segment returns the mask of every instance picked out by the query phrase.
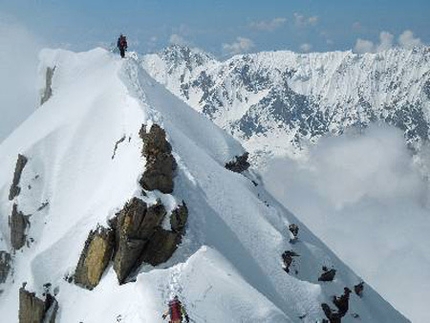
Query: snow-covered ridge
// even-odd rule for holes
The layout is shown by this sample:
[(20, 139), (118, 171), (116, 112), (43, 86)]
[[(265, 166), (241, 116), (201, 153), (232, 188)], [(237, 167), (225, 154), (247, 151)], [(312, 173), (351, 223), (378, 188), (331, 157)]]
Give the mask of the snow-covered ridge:
[[(296, 154), (308, 140), (313, 141), (328, 133), (338, 135), (351, 127), (365, 127), (372, 122), (384, 122), (402, 129), (411, 148), (419, 149), (423, 140), (429, 140), (430, 102), (430, 48), (419, 48), (408, 50), (398, 48), (375, 54), (358, 55), (351, 52), (338, 52), (299, 54), (287, 51), (265, 52), (235, 56), (224, 62), (219, 62), (206, 56), (198, 51), (185, 57), (181, 63), (170, 58), (179, 56), (172, 54), (185, 50), (175, 45), (158, 54), (148, 55), (143, 58), (142, 65), (155, 79), (166, 86), (170, 91), (210, 118), (217, 124), (231, 133), (243, 143), (253, 156)], [(195, 59), (197, 55), (202, 55), (201, 60)]]
[[(178, 294), (188, 309), (190, 317), (198, 322), (320, 322), (326, 317), (321, 304), (326, 304), (334, 314), (338, 312), (332, 296), (341, 297), (346, 286), (352, 290), (343, 322), (408, 322), (365, 283), (362, 295), (353, 289), (362, 281), (288, 211), (269, 195), (251, 171), (242, 175), (226, 170), (224, 164), (245, 152), (240, 144), (200, 114), (175, 97), (148, 75), (134, 58), (123, 60), (99, 48), (85, 53), (46, 50), (41, 55), (41, 73), (55, 66), (52, 82), (52, 95), (34, 114), (0, 145), (0, 249), (12, 255), (11, 270), (4, 283), (0, 285), (0, 316), (8, 322), (18, 322), (18, 289), (26, 282), (25, 288), (40, 297), (48, 283), (59, 304), (56, 323), (143, 322), (160, 322), (167, 300), (174, 294)], [(152, 205), (158, 200), (169, 210), (185, 200), (189, 213), (185, 236), (181, 244), (170, 260), (156, 267), (145, 265), (140, 268), (135, 281), (120, 285), (112, 267), (108, 267), (97, 286), (91, 292), (64, 279), (72, 276), (89, 232), (108, 222), (132, 197), (137, 197)], [(157, 124), (164, 128), (178, 166), (172, 195), (150, 190), (142, 193), (138, 180), (147, 167), (141, 154), (142, 141), (138, 134), (142, 125)], [(14, 251), (10, 242), (11, 230), (8, 219), (14, 204), (28, 217), (25, 246)], [(18, 153), (28, 158), (19, 180), (20, 192), (9, 201), (9, 192)], [(320, 276), (331, 269), (337, 270), (333, 281), (321, 281)], [(299, 226), (298, 240), (289, 230), (291, 223)]]

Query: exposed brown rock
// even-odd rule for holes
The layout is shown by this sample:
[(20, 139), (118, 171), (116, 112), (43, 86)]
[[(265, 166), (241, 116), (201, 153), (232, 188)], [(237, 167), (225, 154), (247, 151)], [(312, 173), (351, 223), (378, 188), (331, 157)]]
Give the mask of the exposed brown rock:
[(75, 283), (90, 290), (97, 286), (110, 260), (111, 260), (114, 247), (114, 233), (112, 229), (108, 229), (100, 226), (95, 230), (90, 232), (81, 255), (75, 272), (74, 279)]
[(327, 270), (329, 269), (325, 267), (323, 267), (323, 272), (318, 279), (318, 281), (322, 281), (326, 282), (333, 281), (336, 274), (336, 270), (334, 269)]
[(164, 193), (172, 193), (174, 185), (173, 181), (174, 173), (177, 167), (176, 162), (171, 152), (171, 146), (167, 141), (165, 132), (158, 124), (153, 124), (148, 134), (146, 131), (146, 126), (143, 124), (139, 134), (144, 143), (142, 154), (146, 159), (146, 169), (140, 180), (141, 187), (147, 190), (158, 190)]
[(13, 200), (14, 198), (20, 194), (21, 188), (19, 187), (19, 183), (21, 178), (22, 172), (24, 168), (28, 161), (28, 159), (24, 156), (20, 154), (19, 153), (15, 168), (13, 180), (9, 193), (9, 200)]
[[(332, 310), (328, 304), (324, 303), (322, 303), (321, 306), (324, 312), (330, 323), (341, 323), (341, 316), (336, 312)], [(323, 322), (327, 322), (327, 320), (323, 320)]]
[(46, 70), (45, 87), (44, 92), (42, 97), (41, 99), (41, 103), (39, 104), (43, 105), (46, 101), (48, 101), (52, 95), (52, 80), (54, 73), (56, 67), (54, 66), (53, 68), (49, 67), (48, 66)]
[(249, 154), (250, 153), (246, 152), (243, 155), (239, 156), (235, 156), (234, 160), (229, 162), (225, 164), (225, 168), (234, 172), (240, 173), (246, 170), (250, 167), (250, 165), (248, 161)]
[(19, 293), (19, 323), (42, 323), (44, 318), (46, 309), (45, 302), (41, 299), (35, 296), (35, 293), (31, 293), (27, 291), (23, 288), (20, 288)]
[(9, 219), (9, 223), (11, 231), (11, 241), (12, 247), (16, 250), (18, 250), (24, 246), (26, 241), (26, 236), (25, 232), (28, 224), (29, 224), (28, 217), (23, 214), (22, 212), (18, 211), (17, 203), (13, 205), (12, 213)]
[(345, 287), (344, 290), (344, 294), (339, 297), (334, 296), (333, 298), (333, 302), (338, 309), (338, 313), (343, 317), (347, 312), (349, 308), (349, 298), (351, 291), (348, 287)]
[(282, 254), (282, 258), (284, 263), (284, 269), (288, 274), (290, 271), (290, 267), (294, 259), (293, 258), (293, 257), (297, 257), (300, 255), (291, 250), (287, 250)]
[(349, 307), (349, 296), (351, 292), (351, 291), (348, 287), (344, 287), (344, 293), (339, 297), (334, 296), (333, 298), (333, 302), (335, 306), (336, 306), (338, 310), (336, 311), (332, 309), (331, 309), (329, 305), (325, 303), (321, 304), (321, 306), (324, 312), (330, 323), (339, 323), (341, 322), (341, 318), (345, 316), (348, 311)]
[(171, 215), (170, 222), (172, 230), (173, 231), (177, 233), (183, 233), (188, 217), (188, 210), (186, 206), (185, 202), (183, 202), (183, 205), (177, 206), (179, 207), (174, 210), (173, 210)]
[(290, 224), (289, 226), (289, 230), (293, 235), (294, 238), (297, 238), (298, 237), (299, 227), (295, 224)]
[(128, 276), (141, 264), (144, 250), (151, 237), (153, 236), (157, 228), (161, 223), (166, 213), (163, 205), (159, 203), (148, 208), (145, 202), (137, 198), (134, 198), (126, 204), (121, 212), (117, 216), (116, 220), (112, 222), (115, 226), (115, 245), (114, 268), (120, 283), (124, 283)]
[(360, 283), (354, 286), (354, 290), (356, 294), (357, 295), (361, 298), (364, 290), (364, 282), (360, 282)]
[(165, 262), (172, 256), (181, 240), (181, 234), (163, 229), (158, 227), (145, 249), (143, 255), (143, 261), (152, 265), (155, 266)]
[(11, 256), (8, 252), (4, 251), (0, 251), (0, 283), (4, 283), (6, 280), (11, 268), (11, 260), (12, 262)]

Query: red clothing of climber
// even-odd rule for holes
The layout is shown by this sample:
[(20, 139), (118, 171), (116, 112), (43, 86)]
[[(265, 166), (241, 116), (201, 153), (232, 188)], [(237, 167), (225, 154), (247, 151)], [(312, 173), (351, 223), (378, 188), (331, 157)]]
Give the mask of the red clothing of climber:
[(184, 307), (180, 301), (179, 302), (178, 296), (175, 296), (168, 304), (169, 308), (168, 309), (162, 316), (164, 320), (169, 314), (170, 318), (170, 319), (169, 323), (182, 323), (184, 318), (187, 323), (189, 322), (189, 318), (187, 313)]

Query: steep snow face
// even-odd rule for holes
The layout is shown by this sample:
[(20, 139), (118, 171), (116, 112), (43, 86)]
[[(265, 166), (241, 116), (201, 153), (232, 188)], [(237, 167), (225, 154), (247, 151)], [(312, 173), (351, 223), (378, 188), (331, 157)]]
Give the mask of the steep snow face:
[[(241, 145), (204, 117), (179, 100), (150, 77), (133, 56), (123, 61), (100, 48), (84, 53), (46, 50), (41, 53), (41, 74), (49, 67), (55, 68), (52, 84), (52, 97), (46, 102), (0, 146), (0, 247), (12, 254), (13, 271), (1, 287), (0, 310), (2, 319), (8, 322), (18, 322), (18, 290), (25, 281), (27, 289), (42, 297), (43, 286), (49, 283), (60, 307), (56, 323), (143, 322), (159, 322), (170, 297), (177, 293), (187, 307), (191, 319), (200, 322), (317, 322), (326, 317), (320, 305), (325, 302), (336, 313), (333, 296), (341, 296), (345, 287), (353, 288), (362, 281), (316, 238), (297, 219), (270, 196), (252, 173), (238, 174), (224, 169), (225, 163), (244, 153)], [(144, 265), (140, 269), (135, 280), (120, 286), (111, 265), (105, 272), (98, 286), (90, 291), (66, 281), (74, 272), (88, 233), (100, 224), (105, 225), (131, 197), (139, 197), (150, 205), (160, 200), (169, 212), (184, 200), (189, 211), (188, 223), (182, 243), (169, 261), (159, 266)], [(142, 193), (138, 181), (145, 168), (145, 161), (141, 155), (142, 143), (138, 133), (142, 124), (149, 126), (156, 123), (164, 128), (178, 166), (173, 194), (164, 194), (158, 191)], [(362, 297), (352, 292), (343, 322), (408, 322), (365, 283)], [(8, 218), (14, 203), (28, 219), (25, 246), (13, 253), (11, 249)], [(11, 202), (8, 198), (16, 160), (19, 153), (28, 159), (19, 180), (20, 192)], [(335, 279), (330, 282), (319, 281), (323, 268), (336, 269)], [(282, 267), (282, 254), (286, 251), (293, 253), (288, 274)], [(290, 224), (299, 225), (299, 238), (291, 240)]]
[(341, 135), (347, 128), (354, 127), (360, 128), (368, 126), (372, 122), (384, 122), (402, 129), (408, 144), (418, 150), (423, 142), (429, 139), (430, 103), (430, 48), (418, 48), (413, 50), (393, 49), (382, 53), (358, 55), (351, 52), (338, 52), (301, 54), (285, 51), (240, 55), (223, 62), (208, 59), (202, 54), (201, 62), (205, 62), (206, 67), (194, 64), (187, 58), (180, 64), (170, 58), (183, 49), (172, 47), (165, 50), (162, 54), (145, 56), (142, 61), (144, 68), (158, 81), (197, 110), (204, 113), (217, 124), (231, 133), (243, 143), (245, 147), (258, 162), (264, 163), (267, 156), (290, 155), (300, 155), (300, 150), (306, 146), (307, 141), (313, 142), (325, 134)]

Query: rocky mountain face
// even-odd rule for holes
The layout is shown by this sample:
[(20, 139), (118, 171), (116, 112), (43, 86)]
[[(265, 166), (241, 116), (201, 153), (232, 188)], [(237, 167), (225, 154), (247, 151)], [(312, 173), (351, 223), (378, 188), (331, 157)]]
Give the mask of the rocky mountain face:
[(430, 48), (417, 48), (413, 50), (393, 49), (381, 53), (360, 55), (349, 52), (338, 52), (299, 54), (287, 51), (265, 52), (235, 56), (225, 62), (220, 62), (206, 54), (189, 48), (174, 45), (157, 54), (148, 55), (143, 58), (141, 64), (156, 80), (166, 86), (169, 90), (240, 140), (251, 154), (251, 158), (263, 161), (265, 156), (282, 154), (295, 155), (309, 142), (313, 142), (325, 134), (339, 135), (350, 128), (363, 129), (373, 122), (387, 123), (401, 129), (410, 148), (418, 150), (429, 137), (430, 105)]

